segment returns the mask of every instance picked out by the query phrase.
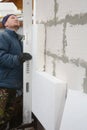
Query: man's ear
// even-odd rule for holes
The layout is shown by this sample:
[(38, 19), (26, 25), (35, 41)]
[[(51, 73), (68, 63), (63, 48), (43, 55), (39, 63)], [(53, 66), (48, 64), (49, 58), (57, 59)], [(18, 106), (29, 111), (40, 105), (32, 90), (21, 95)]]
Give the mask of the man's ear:
[(4, 25), (6, 28), (8, 25), (7, 21)]

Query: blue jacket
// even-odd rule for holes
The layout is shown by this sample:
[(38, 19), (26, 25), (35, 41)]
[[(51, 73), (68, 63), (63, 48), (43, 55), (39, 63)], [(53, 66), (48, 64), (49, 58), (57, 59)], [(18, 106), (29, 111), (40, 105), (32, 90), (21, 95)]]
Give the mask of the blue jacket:
[(20, 64), (18, 57), (22, 52), (22, 43), (20, 38), (18, 34), (15, 33), (17, 32), (7, 29), (6, 29), (1, 33), (0, 34), (0, 87), (5, 88), (21, 89), (19, 88), (22, 87), (23, 83), (22, 85), (23, 81), (23, 66), (24, 65)]

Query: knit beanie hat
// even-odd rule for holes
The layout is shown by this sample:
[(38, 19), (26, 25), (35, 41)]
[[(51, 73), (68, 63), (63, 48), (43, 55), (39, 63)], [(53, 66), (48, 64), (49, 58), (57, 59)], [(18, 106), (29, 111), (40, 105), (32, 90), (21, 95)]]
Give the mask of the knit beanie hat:
[(5, 27), (5, 24), (8, 19), (11, 15), (12, 15), (14, 14), (9, 14), (5, 16), (4, 16), (2, 20), (3, 27), (4, 25)]

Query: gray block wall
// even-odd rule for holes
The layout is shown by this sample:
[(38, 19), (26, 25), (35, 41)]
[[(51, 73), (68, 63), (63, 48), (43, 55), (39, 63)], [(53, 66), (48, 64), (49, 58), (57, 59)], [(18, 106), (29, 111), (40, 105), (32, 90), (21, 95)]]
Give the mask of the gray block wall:
[(42, 70), (47, 72), (54, 76), (67, 82), (67, 86), (71, 89), (83, 91), (83, 92), (87, 93), (87, 0), (60, 0), (36, 0), (35, 3), (35, 24), (37, 24), (37, 37), (38, 47), (38, 60), (38, 69), (42, 67)]

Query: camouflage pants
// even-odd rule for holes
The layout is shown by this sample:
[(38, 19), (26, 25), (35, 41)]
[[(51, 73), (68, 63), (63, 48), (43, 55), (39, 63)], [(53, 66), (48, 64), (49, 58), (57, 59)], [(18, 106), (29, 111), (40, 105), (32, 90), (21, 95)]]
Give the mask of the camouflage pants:
[(12, 124), (17, 125), (18, 121), (20, 125), (21, 121), (22, 123), (22, 96), (17, 96), (16, 98), (16, 90), (10, 89), (0, 89), (0, 125), (4, 124), (5, 122), (10, 121), (11, 122), (11, 126)]
[(5, 110), (6, 104), (7, 103), (8, 93), (6, 89), (0, 89), (0, 124), (4, 122), (1, 121), (4, 116), (5, 112), (4, 114)]

